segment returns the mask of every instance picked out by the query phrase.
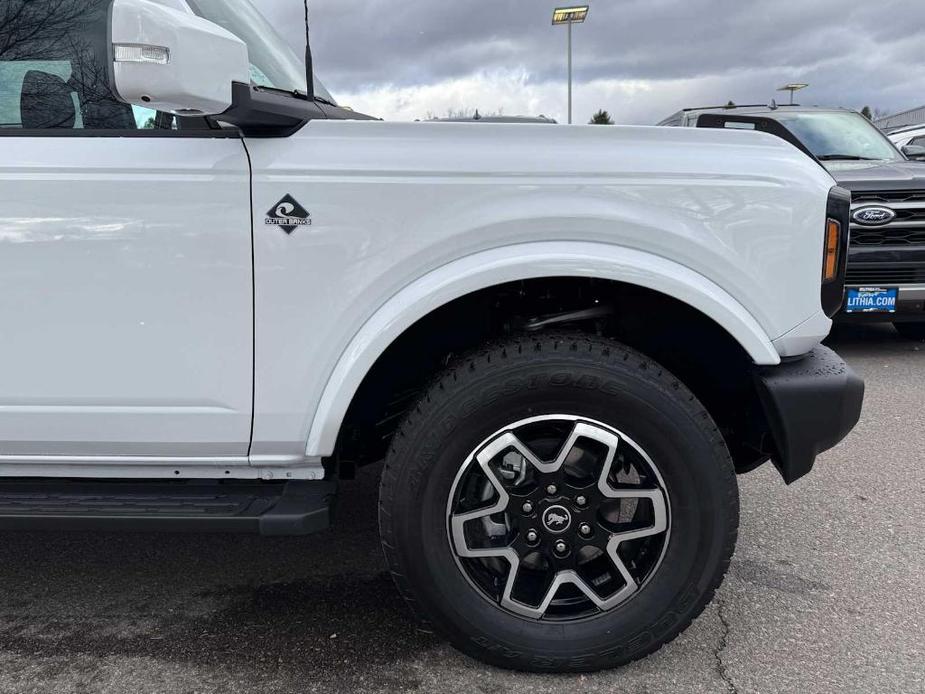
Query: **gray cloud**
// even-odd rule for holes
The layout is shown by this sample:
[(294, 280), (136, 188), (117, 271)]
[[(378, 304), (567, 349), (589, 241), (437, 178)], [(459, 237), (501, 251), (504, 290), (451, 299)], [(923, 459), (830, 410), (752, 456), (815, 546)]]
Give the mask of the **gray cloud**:
[[(925, 4), (917, 0), (739, 0), (592, 0), (589, 23), (575, 27), (575, 75), (578, 86), (604, 80), (639, 81), (650, 85), (658, 97), (647, 110), (644, 97), (635, 97), (631, 103), (600, 103), (627, 121), (649, 122), (687, 104), (729, 100), (766, 102), (781, 83), (798, 79), (812, 83), (803, 100), (814, 103), (895, 110), (925, 102)], [(430, 0), (309, 0), (316, 70), (334, 93), (362, 94), (389, 85), (399, 89), (433, 85), (500, 70), (525, 72), (527, 84), (556, 88), (564, 81), (565, 29), (549, 25), (554, 2), (531, 0), (496, 0), (489, 2)], [(261, 8), (295, 45), (301, 45), (302, 0), (255, 0)], [(678, 89), (679, 80), (685, 88), (671, 107), (664, 86)], [(491, 96), (486, 93), (483, 108), (491, 108)]]

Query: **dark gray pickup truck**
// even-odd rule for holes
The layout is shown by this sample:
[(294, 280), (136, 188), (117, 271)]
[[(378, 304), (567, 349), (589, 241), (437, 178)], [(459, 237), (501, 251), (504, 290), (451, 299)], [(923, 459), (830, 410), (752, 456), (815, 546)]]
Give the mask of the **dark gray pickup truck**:
[(682, 110), (658, 124), (664, 126), (752, 129), (777, 135), (791, 142), (825, 167), (840, 186), (852, 192), (851, 227), (845, 303), (836, 320), (847, 321), (892, 322), (901, 334), (912, 339), (925, 340), (925, 163), (914, 159), (925, 155), (925, 148), (905, 148), (901, 152), (867, 119), (851, 110), (795, 106), (772, 106), (709, 107)]

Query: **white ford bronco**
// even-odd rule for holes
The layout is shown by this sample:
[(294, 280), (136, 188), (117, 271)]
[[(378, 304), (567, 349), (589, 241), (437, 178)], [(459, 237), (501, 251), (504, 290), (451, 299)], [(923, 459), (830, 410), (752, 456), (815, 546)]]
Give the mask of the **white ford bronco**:
[(680, 633), (709, 602), (731, 559), (739, 520), (736, 476), (771, 460), (787, 484), (809, 472), (818, 453), (836, 445), (859, 420), (864, 384), (821, 342), (842, 302), (850, 199), (822, 167), (779, 138), (755, 132), (685, 129), (378, 122), (316, 97), (303, 63), (246, 0), (3, 0), (0, 17), (0, 528), (175, 530), (304, 534), (328, 527), (337, 485), (359, 466), (384, 460), (379, 508), (382, 543), (397, 586), (420, 618), (466, 653), (500, 665), (528, 670), (579, 671), (614, 666), (648, 654)]

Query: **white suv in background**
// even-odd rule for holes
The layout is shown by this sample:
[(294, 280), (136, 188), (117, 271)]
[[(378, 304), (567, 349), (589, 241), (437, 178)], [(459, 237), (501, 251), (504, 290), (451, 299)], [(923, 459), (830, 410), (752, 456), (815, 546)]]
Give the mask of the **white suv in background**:
[(915, 126), (905, 127), (887, 134), (888, 138), (900, 149), (909, 145), (918, 146), (925, 146), (925, 124), (921, 124)]

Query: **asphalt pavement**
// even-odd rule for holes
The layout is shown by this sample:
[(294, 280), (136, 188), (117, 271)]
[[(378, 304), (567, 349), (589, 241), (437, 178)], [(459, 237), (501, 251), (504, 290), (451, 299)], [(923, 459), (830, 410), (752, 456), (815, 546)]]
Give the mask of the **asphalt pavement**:
[(344, 485), (337, 528), (305, 539), (266, 539), (236, 536), (0, 533), (0, 692), (124, 693), (175, 692), (227, 693), (376, 692), (397, 691), (484, 694), (528, 692), (800, 692), (925, 692), (925, 345), (902, 340), (888, 327), (839, 329), (831, 343), (868, 382), (863, 421), (843, 445), (821, 457), (811, 475), (788, 489), (768, 466), (741, 478), (742, 520), (738, 546), (730, 572), (714, 603), (681, 637), (648, 659), (616, 671), (582, 676), (533, 676), (493, 669), (462, 656), (436, 638), (417, 630), (386, 574), (378, 545), (375, 513), (376, 469)]

